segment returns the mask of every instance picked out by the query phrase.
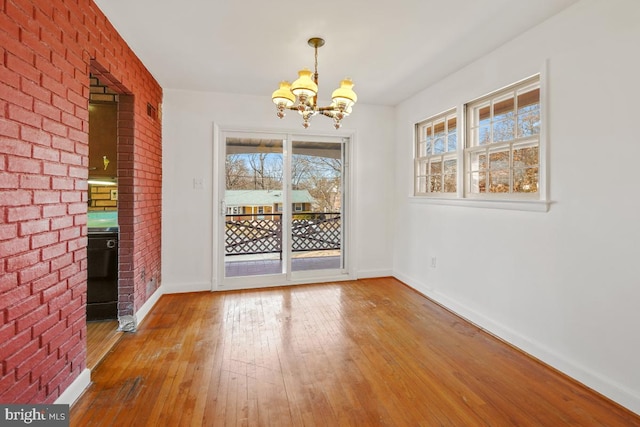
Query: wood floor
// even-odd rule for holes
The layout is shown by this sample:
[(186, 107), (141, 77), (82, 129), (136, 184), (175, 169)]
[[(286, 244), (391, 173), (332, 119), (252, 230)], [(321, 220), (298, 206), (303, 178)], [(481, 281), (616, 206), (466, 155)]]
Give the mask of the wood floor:
[(87, 322), (87, 368), (94, 369), (118, 341), (123, 333), (118, 331), (118, 320), (108, 320), (106, 321), (95, 321)]
[(71, 426), (377, 426), (626, 426), (640, 426), (640, 418), (496, 339), (445, 310), (394, 279), (386, 278), (262, 290), (164, 295), (135, 333), (126, 333), (92, 373), (93, 383), (71, 409)]

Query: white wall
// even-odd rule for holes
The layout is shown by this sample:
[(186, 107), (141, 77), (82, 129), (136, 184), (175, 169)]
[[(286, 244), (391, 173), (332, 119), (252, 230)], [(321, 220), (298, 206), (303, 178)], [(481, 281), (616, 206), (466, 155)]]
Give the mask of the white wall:
[[(229, 94), (165, 90), (163, 105), (163, 200), (162, 255), (162, 282), (165, 292), (178, 292), (210, 289), (217, 274), (212, 257), (213, 240), (219, 237), (212, 235), (214, 170), (213, 135), (213, 124), (226, 128), (303, 133), (335, 134), (331, 119), (315, 116), (309, 129), (303, 129), (298, 114), (291, 113), (281, 120), (276, 117), (274, 107), (269, 96), (262, 97), (236, 96)], [(355, 211), (355, 272), (358, 277), (390, 275), (392, 264), (391, 245), (391, 205), (386, 202), (392, 198), (393, 182), (393, 109), (357, 103), (352, 115), (344, 120), (342, 131), (355, 134), (353, 166), (356, 174)], [(194, 179), (203, 181), (202, 190), (194, 189)]]
[[(585, 0), (399, 105), (396, 112), (396, 158), (394, 275), (483, 327), (640, 414), (640, 273), (638, 261), (640, 238), (640, 197), (638, 171), (640, 152), (638, 104), (640, 97), (640, 0)], [(541, 71), (548, 62), (548, 81), (550, 210), (545, 213), (428, 204), (412, 201), (412, 129), (415, 122)], [(428, 268), (427, 258), (437, 256), (436, 269)]]

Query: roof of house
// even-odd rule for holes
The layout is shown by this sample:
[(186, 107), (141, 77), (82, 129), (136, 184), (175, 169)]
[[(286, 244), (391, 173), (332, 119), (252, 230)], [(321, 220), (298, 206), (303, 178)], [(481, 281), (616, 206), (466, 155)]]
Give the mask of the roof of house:
[[(263, 206), (272, 205), (276, 203), (282, 203), (283, 197), (283, 192), (280, 190), (227, 190), (225, 193), (225, 204), (228, 206)], [(292, 190), (291, 199), (292, 197), (291, 203), (314, 203), (315, 199), (310, 194), (307, 190)]]

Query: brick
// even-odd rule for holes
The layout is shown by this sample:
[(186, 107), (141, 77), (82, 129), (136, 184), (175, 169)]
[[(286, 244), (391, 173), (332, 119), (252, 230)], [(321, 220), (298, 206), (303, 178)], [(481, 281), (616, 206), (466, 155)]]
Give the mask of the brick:
[(15, 323), (16, 328), (16, 332), (20, 332), (29, 328), (30, 328), (38, 322), (47, 316), (48, 312), (47, 306), (42, 305), (34, 310), (17, 319)]
[(51, 178), (47, 176), (39, 175), (34, 175), (31, 174), (27, 175), (20, 175), (20, 188), (25, 189), (49, 189), (51, 185)]
[(50, 86), (54, 84), (60, 85), (58, 88), (62, 87), (61, 83), (62, 81), (62, 71), (53, 64), (50, 60), (50, 53), (49, 55), (43, 56), (36, 55), (35, 60), (36, 67), (42, 72), (41, 82), (41, 86), (51, 94)]
[[(20, 131), (21, 139), (27, 142), (32, 142), (39, 145), (50, 147), (52, 138), (50, 134), (39, 128), (35, 128), (27, 125), (20, 126)], [(42, 158), (41, 156), (35, 157), (35, 150), (42, 147), (34, 146), (34, 153), (33, 158)], [(58, 161), (57, 157), (55, 160)]]
[[(47, 330), (43, 331), (40, 335), (40, 345), (44, 347), (44, 346), (48, 344), (57, 336), (64, 332), (66, 328), (65, 322), (58, 320), (55, 324), (51, 325)], [(58, 313), (56, 309), (55, 314), (58, 318)]]
[(23, 206), (19, 207), (15, 207), (7, 208), (6, 213), (8, 222), (15, 222), (36, 219), (40, 219), (40, 208), (37, 206)]
[(73, 252), (81, 248), (86, 248), (87, 244), (87, 240), (86, 236), (82, 237), (68, 242), (68, 251)]
[[(55, 162), (59, 162), (60, 156), (59, 151), (48, 147), (38, 146), (33, 146), (32, 158), (46, 160)], [(50, 144), (50, 138), (49, 141)]]
[(72, 348), (78, 342), (73, 340), (73, 332), (71, 328), (66, 328), (57, 336), (51, 339), (47, 347), (47, 351), (50, 353), (56, 353), (59, 358), (67, 360), (65, 353), (59, 348), (66, 344)]
[(67, 291), (67, 284), (63, 281), (42, 291), (41, 296), (42, 294), (42, 302), (49, 302), (55, 298), (63, 294)]
[(17, 231), (17, 224), (0, 224), (0, 241), (3, 240), (13, 239), (17, 237), (18, 236)]
[[(66, 319), (67, 327), (70, 327), (74, 323), (84, 317), (83, 315), (86, 313), (86, 309), (81, 298), (70, 298), (68, 302), (60, 306), (60, 315), (61, 319)], [(74, 294), (70, 291), (70, 295)]]
[(0, 117), (0, 136), (5, 136), (11, 138), (17, 139), (20, 134), (20, 125), (13, 121)]
[(7, 320), (11, 321), (20, 317), (24, 316), (30, 312), (36, 309), (40, 304), (40, 297), (37, 295), (32, 295), (17, 303), (7, 307), (6, 312)]
[(19, 227), (19, 236), (25, 236), (38, 233), (49, 231), (49, 220), (45, 219), (38, 219), (40, 220), (26, 221), (20, 222)]
[(6, 272), (16, 272), (26, 267), (28, 267), (37, 263), (40, 261), (40, 257), (38, 251), (31, 251), (12, 257), (6, 259)]
[(62, 112), (61, 118), (61, 122), (67, 126), (70, 127), (81, 130), (83, 129), (83, 121), (79, 118), (73, 115), (69, 114), (65, 112)]
[(76, 108), (74, 104), (66, 99), (66, 90), (65, 86), (56, 82), (49, 81), (47, 87), (52, 90), (57, 90), (52, 96), (52, 104), (56, 107), (70, 114), (74, 114)]
[(44, 162), (43, 165), (43, 172), (45, 175), (60, 176), (67, 176), (68, 166), (63, 164), (58, 163), (54, 163)]
[(56, 270), (54, 272), (32, 282), (31, 287), (31, 293), (36, 294), (53, 285), (58, 282), (58, 274)]
[(44, 247), (41, 251), (42, 260), (49, 260), (60, 256), (66, 253), (67, 249), (66, 241), (60, 244)]
[[(61, 82), (62, 78), (59, 80), (44, 73), (41, 80), (42, 87), (51, 91), (51, 103), (57, 107), (67, 112), (73, 112), (73, 103), (68, 101), (67, 100), (67, 89)], [(62, 70), (59, 75), (62, 76)]]
[(66, 215), (67, 211), (67, 206), (63, 204), (58, 205), (44, 205), (42, 208), (42, 218), (49, 218), (61, 216)]
[[(18, 187), (19, 180), (17, 175), (12, 173), (0, 172), (0, 189), (12, 189)], [(0, 164), (2, 164), (2, 159), (0, 156)]]
[[(17, 279), (17, 273), (12, 273), (4, 272), (0, 277), (0, 293), (8, 292), (10, 290), (16, 288), (18, 280)], [(5, 295), (3, 295), (3, 300), (8, 300), (8, 297)], [(1, 342), (5, 341), (0, 339), (0, 343)]]
[[(55, 271), (60, 272), (58, 271), (70, 265), (74, 262), (74, 258), (72, 253), (68, 252), (56, 258), (51, 261), (51, 271)], [(60, 278), (61, 281), (65, 278)]]
[(31, 156), (31, 148), (30, 144), (24, 142), (17, 139), (10, 138), (4, 137), (0, 137), (0, 152), (10, 155), (14, 156), (29, 157)]
[(51, 245), (59, 242), (59, 231), (50, 231), (52, 232), (43, 233), (31, 236), (31, 247), (34, 249), (43, 247)]
[(33, 113), (33, 112), (12, 104), (8, 104), (8, 117), (20, 123), (21, 123), (36, 127), (41, 127), (42, 123), (42, 118), (37, 114)]
[(81, 203), (71, 203), (67, 205), (68, 207), (68, 213), (72, 215), (77, 214), (82, 214), (87, 212), (87, 204), (83, 202), (79, 202)]
[(16, 239), (0, 241), (0, 253), (2, 254), (3, 258), (19, 254), (25, 252), (29, 250), (29, 238), (18, 238)]
[(82, 201), (82, 193), (77, 191), (63, 191), (61, 194), (61, 201), (64, 203), (71, 203), (78, 202)]
[(82, 156), (79, 155), (71, 152), (61, 152), (61, 156), (60, 161), (63, 163), (70, 165), (82, 165)]
[(64, 137), (67, 136), (67, 126), (64, 125), (57, 121), (55, 121), (45, 117), (46, 118), (42, 118), (42, 129), (53, 134)]
[(66, 217), (55, 218), (50, 220), (51, 228), (51, 230), (59, 230), (63, 228), (67, 228), (72, 226), (73, 224), (73, 217), (71, 216), (64, 216)]
[(75, 152), (75, 142), (70, 139), (71, 138), (66, 137), (62, 137), (54, 135), (52, 138), (52, 147), (65, 151), (70, 152)]
[(18, 284), (23, 285), (29, 283), (33, 281), (41, 278), (49, 273), (49, 263), (45, 262), (42, 262), (35, 265), (25, 269), (21, 270), (18, 274)]
[(60, 203), (61, 196), (59, 191), (54, 191), (51, 190), (47, 191), (34, 191), (33, 196), (33, 202), (36, 204), (41, 204)]
[(16, 190), (12, 191), (4, 191), (0, 192), (0, 205), (7, 206), (18, 206), (27, 205), (31, 203), (31, 192), (23, 190)]
[(27, 158), (13, 156), (9, 156), (8, 161), (7, 170), (11, 172), (26, 173), (39, 174), (42, 170), (42, 162), (38, 160)]
[(80, 231), (81, 231), (79, 227), (74, 227), (72, 228), (67, 228), (60, 231), (60, 240), (65, 242), (80, 237)]
[(18, 363), (19, 363), (15, 371), (16, 373), (16, 377), (19, 381), (23, 377), (27, 376), (32, 372), (33, 368), (43, 361), (46, 357), (47, 353), (46, 349), (42, 348), (39, 348), (29, 354), (25, 354), (25, 359), (19, 359)]
[(16, 88), (10, 86), (1, 82), (0, 83), (0, 98), (8, 100), (13, 104), (21, 107), (28, 110), (32, 110), (34, 101), (32, 96), (29, 95)]
[(74, 181), (72, 178), (62, 177), (53, 177), (52, 180), (51, 188), (57, 190), (73, 190), (74, 188)]
[[(38, 341), (32, 340), (12, 354), (7, 357), (4, 362), (5, 365), (5, 369), (7, 372), (14, 371), (20, 363), (23, 363), (26, 358), (31, 355), (37, 352), (40, 347)], [(20, 379), (21, 375), (16, 378)]]
[[(61, 324), (60, 320), (59, 313), (55, 312), (57, 313), (50, 314), (38, 321), (32, 328), (33, 336), (35, 337), (39, 337), (46, 331), (52, 328), (56, 325)], [(48, 307), (45, 303), (42, 307), (46, 307), (48, 312)]]
[(88, 133), (84, 131), (80, 131), (76, 129), (71, 128), (70, 127), (68, 136), (71, 140), (83, 143), (88, 144)]
[[(46, 117), (56, 122), (61, 122), (61, 113), (59, 109), (49, 103), (45, 103), (39, 100), (35, 100), (33, 103), (33, 111), (41, 116)], [(44, 122), (43, 127), (44, 129)]]
[(40, 78), (40, 71), (33, 65), (34, 59), (34, 55), (30, 53), (25, 59), (15, 55), (21, 53), (19, 52), (15, 52), (16, 54), (12, 53), (8, 53), (6, 56), (6, 65), (8, 69), (15, 72), (19, 74), (24, 78), (28, 79), (35, 82), (38, 82)]
[(60, 280), (63, 280), (73, 276), (80, 271), (80, 267), (78, 263), (73, 263), (59, 270), (59, 276)]

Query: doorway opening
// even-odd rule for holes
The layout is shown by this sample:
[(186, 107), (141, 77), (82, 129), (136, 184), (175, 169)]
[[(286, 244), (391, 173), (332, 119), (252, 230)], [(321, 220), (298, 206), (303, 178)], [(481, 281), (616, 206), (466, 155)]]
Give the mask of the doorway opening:
[(311, 277), (320, 279), (324, 277), (345, 275), (347, 271), (347, 216), (348, 137), (338, 137), (256, 134), (224, 132), (221, 144), (224, 176), (220, 176), (221, 214), (221, 284), (234, 286), (235, 279), (244, 278), (244, 284), (288, 282)]

